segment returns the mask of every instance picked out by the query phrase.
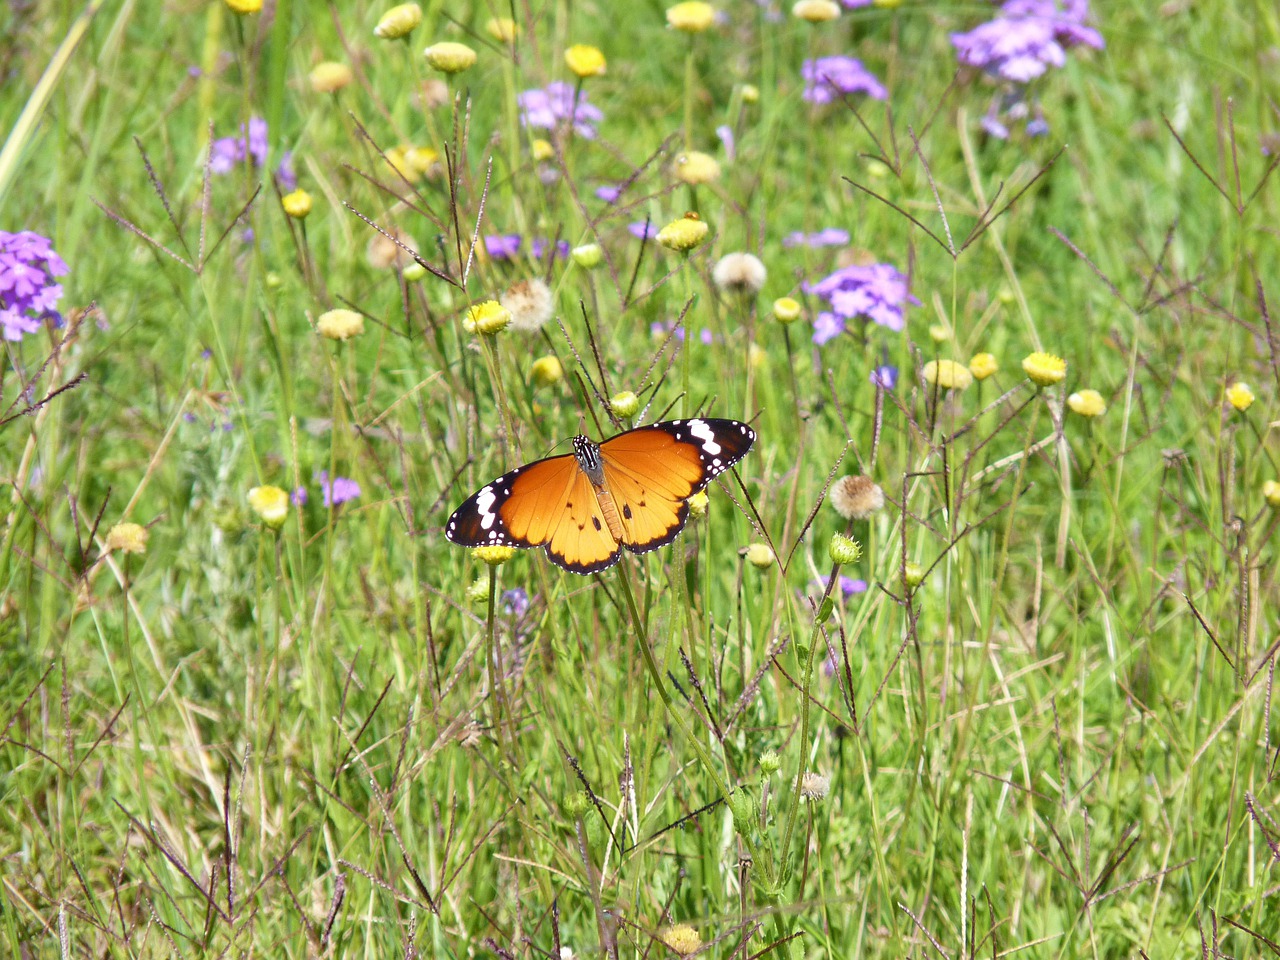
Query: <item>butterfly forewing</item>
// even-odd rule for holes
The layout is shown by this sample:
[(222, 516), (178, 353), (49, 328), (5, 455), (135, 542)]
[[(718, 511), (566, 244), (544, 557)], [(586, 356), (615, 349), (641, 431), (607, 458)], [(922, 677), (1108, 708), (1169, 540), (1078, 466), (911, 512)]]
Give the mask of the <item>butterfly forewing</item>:
[(610, 533), (592, 486), (584, 472), (575, 467), (575, 481), (568, 492), (560, 519), (551, 529), (549, 537), (545, 542), (547, 555), (554, 563), (574, 573), (587, 574), (602, 570), (616, 563), (620, 555), (620, 547)]

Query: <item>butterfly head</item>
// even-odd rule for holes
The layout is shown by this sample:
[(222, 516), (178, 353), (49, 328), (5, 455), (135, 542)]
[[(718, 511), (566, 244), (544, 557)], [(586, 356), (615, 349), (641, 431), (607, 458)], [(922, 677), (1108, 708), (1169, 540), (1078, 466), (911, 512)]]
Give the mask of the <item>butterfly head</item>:
[(594, 486), (599, 487), (604, 485), (603, 466), (598, 445), (585, 436), (579, 435), (572, 440), (574, 455), (580, 467)]

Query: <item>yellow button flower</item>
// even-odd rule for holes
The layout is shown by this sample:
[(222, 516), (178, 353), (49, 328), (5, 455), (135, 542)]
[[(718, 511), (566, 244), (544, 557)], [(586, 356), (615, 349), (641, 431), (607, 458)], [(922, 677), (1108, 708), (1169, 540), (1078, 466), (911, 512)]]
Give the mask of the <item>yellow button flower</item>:
[(321, 314), (317, 321), (317, 329), (321, 336), (331, 340), (342, 342), (364, 333), (364, 320), (362, 315), (349, 309), (334, 309)]
[(695, 520), (705, 516), (708, 508), (709, 498), (705, 491), (699, 491), (691, 496), (686, 500), (689, 510), (689, 517)]
[(505, 44), (513, 44), (518, 32), (518, 27), (515, 21), (508, 17), (495, 17), (488, 20), (485, 26), (486, 31), (495, 41)]
[(553, 146), (548, 140), (540, 138), (532, 140), (531, 147), (531, 154), (535, 160), (540, 162), (552, 159), (555, 155)]
[(928, 329), (931, 340), (936, 343), (943, 343), (951, 339), (951, 330), (944, 324), (931, 324)]
[(343, 63), (330, 61), (318, 63), (309, 73), (309, 82), (312, 90), (318, 93), (332, 93), (350, 84), (353, 79), (353, 73), (350, 67)]
[(1106, 410), (1105, 400), (1097, 390), (1087, 389), (1070, 394), (1067, 400), (1068, 407), (1078, 415), (1088, 418), (1094, 418), (1102, 415)]
[(251, 508), (268, 527), (279, 529), (287, 518), (289, 510), (289, 494), (279, 486), (265, 485), (249, 489), (248, 500)]
[(992, 354), (983, 352), (976, 354), (971, 358), (968, 367), (975, 380), (982, 381), (995, 374), (999, 368), (998, 362)]
[(497, 545), (476, 546), (470, 551), (472, 557), (492, 566), (500, 565), (511, 559), (516, 552), (514, 547)]
[(951, 389), (962, 391), (971, 385), (974, 377), (966, 366), (956, 361), (948, 359), (927, 362), (922, 371), (926, 382), (937, 385), (945, 389)]
[(531, 377), (537, 386), (551, 386), (563, 379), (563, 367), (559, 359), (553, 355), (548, 355), (539, 358), (534, 361), (531, 368)]
[(773, 552), (768, 545), (762, 542), (753, 542), (745, 550), (746, 561), (758, 569), (768, 568), (773, 563), (774, 557)]
[(666, 19), (669, 26), (674, 29), (689, 33), (698, 33), (704, 31), (714, 24), (715, 16), (715, 10), (710, 3), (692, 1), (678, 3), (666, 10)]
[(683, 956), (694, 953), (702, 947), (702, 940), (696, 929), (690, 925), (681, 923), (673, 926), (660, 933), (660, 938), (665, 945), (678, 955)]
[(633, 391), (622, 391), (610, 398), (609, 404), (612, 412), (620, 418), (625, 419), (631, 418), (639, 411), (640, 405), (639, 399)]
[(1273, 480), (1268, 480), (1263, 484), (1262, 493), (1268, 505), (1274, 509), (1280, 509), (1280, 482)]
[(252, 14), (260, 12), (262, 5), (262, 0), (225, 0), (226, 6), (235, 13), (242, 15)]
[(1022, 360), (1022, 368), (1027, 375), (1037, 386), (1044, 387), (1057, 383), (1065, 378), (1066, 368), (1066, 361), (1058, 356), (1044, 352), (1036, 351)]
[(800, 318), (802, 310), (801, 304), (792, 297), (783, 297), (775, 300), (772, 307), (773, 316), (782, 324), (788, 325)]
[(1231, 406), (1242, 412), (1248, 409), (1255, 402), (1255, 396), (1249, 385), (1243, 382), (1237, 381), (1227, 388), (1226, 397)]
[(704, 241), (708, 233), (709, 227), (695, 215), (691, 213), (668, 224), (660, 230), (657, 236), (658, 242), (667, 248), (678, 251), (686, 251), (694, 249)]
[(581, 78), (586, 78), (603, 75), (607, 69), (607, 62), (601, 50), (594, 46), (583, 44), (577, 44), (570, 47), (565, 51), (564, 60), (570, 71)]
[(744, 84), (741, 89), (741, 93), (743, 102), (749, 104), (754, 104), (758, 102), (760, 97), (759, 89), (755, 85), (749, 84)]
[(718, 179), (721, 171), (718, 162), (708, 154), (698, 151), (690, 151), (680, 154), (676, 159), (674, 165), (675, 176), (682, 181), (691, 185), (699, 185), (709, 183)]
[(312, 198), (305, 190), (298, 189), (284, 195), (281, 199), (282, 208), (290, 218), (303, 219), (310, 213), (313, 205)]
[(603, 258), (602, 248), (598, 244), (590, 243), (571, 248), (570, 255), (575, 264), (585, 269), (593, 269), (601, 263)]
[(832, 0), (799, 0), (792, 8), (792, 13), (795, 17), (813, 23), (826, 22), (839, 18), (841, 11), (840, 6)]
[(486, 336), (494, 335), (506, 328), (510, 324), (512, 317), (510, 311), (495, 300), (488, 300), (472, 306), (468, 310), (463, 321), (464, 329), (469, 333), (475, 333)]
[(140, 554), (145, 553), (149, 532), (146, 528), (136, 523), (130, 522), (124, 522), (114, 525), (109, 531), (106, 538), (106, 547), (108, 551), (116, 551)]
[(424, 56), (429, 66), (438, 71), (448, 74), (454, 74), (466, 71), (476, 63), (477, 55), (475, 50), (462, 43), (445, 41), (433, 44), (424, 50)]
[(384, 13), (374, 30), (375, 35), (384, 39), (400, 39), (408, 35), (421, 23), (423, 14), (420, 6), (416, 3), (407, 3), (393, 7)]

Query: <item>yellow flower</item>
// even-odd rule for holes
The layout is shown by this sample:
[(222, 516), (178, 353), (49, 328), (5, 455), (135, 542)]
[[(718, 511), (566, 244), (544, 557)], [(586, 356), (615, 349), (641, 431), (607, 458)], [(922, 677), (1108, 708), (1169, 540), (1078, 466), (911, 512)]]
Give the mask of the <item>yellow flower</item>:
[(313, 205), (311, 195), (302, 189), (298, 189), (284, 195), (281, 199), (282, 207), (287, 215), (296, 219), (303, 219), (310, 213)]
[(849, 564), (857, 562), (861, 558), (862, 552), (861, 546), (857, 541), (837, 533), (832, 535), (829, 547), (829, 556), (834, 564)]
[(494, 335), (501, 331), (508, 326), (512, 318), (510, 311), (504, 307), (496, 300), (488, 300), (469, 307), (463, 321), (464, 329), (469, 333), (477, 333), (481, 335)]
[(756, 343), (752, 342), (748, 347), (747, 359), (748, 365), (752, 370), (758, 370), (764, 367), (768, 361), (768, 355), (766, 351)]
[(684, 32), (693, 33), (703, 32), (713, 24), (715, 19), (715, 10), (711, 4), (694, 0), (678, 3), (666, 10), (666, 20), (670, 27)]
[(565, 62), (571, 72), (581, 78), (585, 78), (603, 75), (607, 68), (607, 62), (601, 50), (594, 46), (583, 44), (576, 44), (566, 50), (564, 56)]
[(791, 297), (783, 297), (775, 300), (772, 308), (774, 317), (782, 324), (788, 325), (800, 318), (802, 310), (800, 303)]
[(951, 333), (948, 327), (944, 324), (932, 324), (928, 329), (930, 337), (935, 343), (942, 343), (951, 339)]
[(422, 174), (417, 170), (408, 162), (407, 155), (409, 148), (402, 146), (396, 146), (383, 151), (386, 161), (396, 173), (411, 183), (417, 181)]
[(548, 355), (539, 358), (534, 361), (531, 368), (531, 376), (535, 384), (542, 386), (551, 386), (563, 379), (563, 366), (557, 357), (553, 355)]
[(1065, 378), (1066, 368), (1066, 361), (1052, 354), (1036, 351), (1022, 360), (1022, 368), (1027, 375), (1037, 386), (1044, 387), (1057, 383)]
[(474, 559), (482, 561), (491, 566), (498, 566), (510, 560), (515, 555), (515, 548), (510, 546), (494, 545), (484, 545), (472, 548), (471, 555)]
[(345, 341), (364, 332), (364, 321), (362, 315), (349, 309), (334, 309), (321, 314), (317, 321), (317, 331), (325, 338), (336, 341)]
[(799, 0), (792, 8), (792, 13), (795, 17), (813, 23), (825, 22), (833, 20), (839, 17), (841, 12), (839, 5), (832, 0)]
[(439, 171), (439, 165), (440, 155), (438, 151), (429, 147), (415, 147), (403, 149), (403, 163), (415, 174), (414, 179), (419, 175), (435, 173)]
[(695, 928), (688, 924), (681, 923), (668, 928), (660, 934), (661, 941), (675, 953), (682, 956), (694, 953), (702, 946), (702, 940)]
[(115, 525), (109, 530), (106, 540), (106, 547), (108, 551), (117, 551), (141, 554), (145, 553), (149, 533), (147, 529), (137, 523), (129, 522), (123, 522)]
[(602, 262), (603, 252), (599, 244), (591, 243), (574, 247), (570, 252), (571, 259), (579, 266), (585, 269), (593, 269)]
[(998, 362), (992, 354), (983, 352), (975, 355), (971, 358), (968, 366), (971, 373), (976, 380), (981, 381), (986, 379), (998, 371), (999, 367)]
[(545, 139), (537, 138), (532, 141), (531, 146), (531, 153), (534, 159), (539, 162), (549, 160), (554, 157), (554, 149), (551, 143)]
[(676, 177), (687, 184), (694, 185), (704, 184), (717, 180), (720, 175), (720, 166), (716, 160), (708, 154), (696, 150), (681, 154), (675, 159), (674, 172)]
[(707, 512), (709, 502), (709, 498), (705, 491), (700, 491), (690, 496), (686, 501), (689, 509), (689, 517), (692, 519), (698, 519), (704, 516)]
[(475, 50), (465, 44), (445, 41), (431, 45), (424, 50), (424, 55), (429, 66), (443, 73), (454, 74), (468, 70), (476, 63), (477, 57)]
[(467, 588), (465, 592), (465, 599), (472, 604), (483, 604), (487, 603), (490, 587), (490, 577), (487, 575), (475, 579)]
[(1104, 399), (1098, 391), (1091, 389), (1087, 389), (1072, 393), (1067, 400), (1068, 407), (1077, 414), (1089, 418), (1101, 416), (1106, 410), (1106, 404)]
[(753, 566), (759, 569), (766, 569), (773, 563), (774, 557), (773, 552), (768, 545), (762, 542), (753, 542), (746, 549), (744, 554), (748, 562)]
[(374, 30), (375, 35), (384, 39), (400, 39), (412, 32), (421, 22), (423, 14), (420, 6), (416, 3), (407, 3), (393, 7), (384, 13)]
[(749, 104), (753, 104), (758, 102), (760, 95), (759, 89), (755, 85), (749, 84), (744, 84), (741, 89), (741, 93), (743, 102)]
[(289, 494), (282, 488), (272, 485), (251, 488), (248, 493), (248, 500), (252, 509), (266, 525), (274, 529), (279, 529), (287, 518), (289, 510)]
[(233, 12), (241, 15), (245, 15), (260, 12), (262, 5), (262, 0), (225, 0), (226, 6)]
[(639, 399), (633, 391), (622, 391), (610, 398), (609, 404), (611, 409), (619, 418), (628, 419), (632, 417), (638, 412), (640, 405)]
[(953, 389), (962, 391), (973, 383), (973, 376), (966, 366), (956, 361), (948, 359), (927, 362), (923, 369), (923, 375), (926, 382), (937, 385), (945, 389)]
[(1248, 409), (1255, 402), (1255, 396), (1249, 385), (1238, 380), (1226, 389), (1226, 397), (1231, 406), (1242, 412)]
[(1268, 480), (1263, 484), (1262, 493), (1268, 505), (1274, 509), (1280, 509), (1280, 482), (1273, 480)]
[(353, 79), (353, 73), (350, 67), (343, 63), (327, 61), (318, 64), (312, 69), (309, 75), (309, 82), (312, 89), (318, 93), (332, 93), (350, 84)]
[(495, 17), (488, 20), (485, 26), (486, 31), (495, 41), (505, 44), (513, 44), (518, 32), (518, 26), (513, 19), (506, 17)]
[(657, 236), (658, 242), (667, 248), (678, 251), (688, 251), (694, 249), (704, 241), (708, 233), (708, 225), (690, 212), (683, 217), (668, 224), (660, 230)]

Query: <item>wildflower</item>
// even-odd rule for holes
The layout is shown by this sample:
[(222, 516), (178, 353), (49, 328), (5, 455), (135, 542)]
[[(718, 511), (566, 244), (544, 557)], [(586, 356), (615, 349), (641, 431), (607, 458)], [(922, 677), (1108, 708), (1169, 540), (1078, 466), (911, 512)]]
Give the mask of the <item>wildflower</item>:
[(467, 588), (465, 594), (465, 598), (468, 603), (475, 604), (483, 604), (487, 603), (490, 586), (490, 578), (487, 576), (476, 578)]
[(313, 204), (312, 197), (304, 190), (298, 189), (284, 195), (281, 199), (282, 207), (287, 215), (296, 219), (303, 219), (310, 213)]
[(1039, 387), (1045, 387), (1056, 383), (1064, 379), (1066, 370), (1066, 362), (1061, 358), (1048, 353), (1037, 351), (1024, 358), (1022, 362), (1022, 368), (1029, 378)]
[(746, 549), (744, 553), (747, 562), (758, 569), (767, 569), (774, 561), (774, 554), (768, 545), (762, 542), (753, 542)]
[(821, 325), (815, 321), (814, 343), (821, 345), (844, 331), (846, 320), (862, 317), (894, 331), (901, 331), (905, 325), (904, 309), (907, 304), (919, 305), (919, 300), (909, 293), (905, 276), (888, 263), (872, 263), (865, 265), (853, 265), (839, 269), (814, 285), (806, 285), (806, 290), (828, 301), (833, 309), (824, 316), (820, 315)]
[(500, 304), (510, 312), (512, 328), (523, 332), (536, 332), (551, 318), (554, 304), (551, 291), (545, 282), (537, 278), (516, 282), (501, 295)]
[(1231, 406), (1242, 412), (1248, 409), (1255, 402), (1255, 396), (1249, 385), (1241, 381), (1237, 381), (1227, 388), (1225, 395)]
[(554, 147), (548, 140), (541, 138), (535, 138), (530, 145), (531, 154), (536, 162), (542, 162), (552, 159), (555, 155)]
[(785, 248), (800, 246), (807, 246), (811, 248), (817, 248), (831, 246), (844, 246), (850, 242), (850, 234), (845, 230), (838, 228), (825, 228), (817, 232), (808, 235), (803, 232), (793, 232), (784, 237), (782, 243)]
[(950, 38), (961, 63), (979, 68), (1004, 80), (1024, 84), (1046, 72), (1051, 67), (1062, 67), (1065, 63), (1065, 48), (1079, 44), (1101, 49), (1105, 44), (1099, 32), (1083, 25), (1088, 13), (1088, 0), (1068, 0), (1060, 6), (1057, 0), (1006, 0), (996, 18), (968, 32), (952, 34)]
[(260, 12), (262, 7), (262, 0), (225, 0), (226, 6), (233, 12), (240, 15), (246, 15)]
[(830, 502), (838, 514), (847, 520), (866, 520), (883, 508), (885, 500), (882, 488), (866, 475), (850, 475), (842, 478), (833, 485), (830, 492)]
[(811, 103), (826, 104), (846, 94), (862, 93), (874, 99), (887, 99), (887, 91), (877, 78), (867, 70), (859, 59), (847, 56), (832, 56), (803, 61), (801, 72), (805, 85), (803, 99)]
[(826, 22), (836, 19), (840, 16), (840, 6), (832, 0), (799, 0), (792, 7), (792, 14), (799, 19), (814, 23)]
[(1106, 410), (1106, 404), (1104, 399), (1098, 391), (1091, 389), (1086, 389), (1070, 394), (1067, 400), (1068, 407), (1077, 414), (1089, 418), (1100, 417)]
[(895, 388), (898, 380), (898, 368), (892, 365), (885, 364), (874, 368), (869, 375), (870, 382), (875, 386), (879, 386), (886, 390), (891, 390)]
[(531, 243), (530, 251), (533, 258), (540, 261), (548, 252), (554, 257), (564, 258), (569, 256), (570, 250), (568, 242), (564, 240), (556, 241), (554, 245), (543, 238), (534, 237)]
[(702, 940), (696, 929), (690, 925), (681, 923), (670, 927), (660, 933), (660, 938), (665, 945), (678, 955), (683, 956), (694, 953), (702, 947)]
[(339, 505), (359, 497), (361, 493), (361, 488), (356, 480), (336, 476), (330, 484), (327, 471), (320, 471), (315, 478), (321, 488), (323, 504), (326, 508)]
[(709, 183), (718, 179), (720, 175), (720, 167), (718, 162), (708, 154), (698, 151), (690, 151), (678, 155), (675, 161), (674, 170), (676, 178), (690, 185), (699, 185)]
[(829, 547), (829, 556), (834, 564), (848, 564), (855, 563), (861, 558), (862, 552), (861, 546), (857, 541), (837, 533), (832, 535)]
[(711, 4), (694, 0), (678, 3), (666, 10), (666, 19), (669, 27), (686, 33), (701, 33), (713, 25), (715, 18), (715, 10)]
[(972, 384), (973, 377), (967, 366), (951, 359), (942, 359), (926, 363), (922, 372), (925, 381), (930, 384), (935, 384), (944, 389), (951, 389), (962, 391)]
[(144, 527), (134, 522), (122, 522), (115, 525), (109, 530), (106, 540), (106, 551), (120, 551), (126, 553), (145, 554), (149, 531)]
[(759, 101), (760, 93), (759, 88), (752, 84), (743, 84), (740, 89), (743, 102), (747, 104), (754, 104)]
[(796, 321), (801, 315), (802, 309), (800, 303), (791, 297), (783, 297), (775, 300), (772, 306), (773, 315), (781, 324), (788, 325)]
[(699, 491), (689, 497), (686, 501), (688, 508), (688, 514), (691, 519), (699, 519), (707, 514), (709, 503), (709, 498), (705, 491)]
[(572, 260), (579, 266), (585, 269), (593, 269), (601, 263), (603, 254), (601, 247), (597, 244), (592, 243), (578, 246), (573, 248), (570, 253)]
[(585, 78), (602, 75), (606, 72), (607, 66), (606, 60), (602, 52), (596, 47), (584, 44), (576, 44), (565, 50), (564, 59), (570, 71), (580, 78)]
[(924, 578), (925, 572), (924, 568), (918, 563), (913, 561), (907, 561), (904, 566), (902, 578), (905, 586), (909, 589), (913, 589), (919, 586), (922, 582)]
[(364, 319), (360, 313), (347, 309), (340, 309), (329, 310), (319, 316), (317, 323), (317, 329), (321, 336), (339, 342), (348, 340), (364, 332)]
[(266, 121), (257, 117), (251, 117), (247, 125), (241, 124), (242, 137), (219, 138), (210, 145), (210, 171), (216, 174), (224, 174), (228, 173), (248, 160), (252, 160), (254, 166), (261, 166), (265, 163), (268, 150), (268, 129)]
[(353, 73), (350, 67), (340, 62), (325, 61), (318, 64), (312, 69), (309, 75), (309, 82), (313, 91), (319, 93), (333, 93), (350, 84), (353, 79)]
[(627, 230), (630, 234), (644, 241), (657, 238), (660, 232), (651, 222), (636, 222), (628, 225)]
[(801, 779), (800, 790), (801, 797), (812, 802), (819, 802), (825, 799), (829, 791), (830, 783), (829, 778), (812, 771), (807, 771)]
[(491, 566), (498, 566), (510, 560), (515, 555), (515, 548), (510, 546), (494, 545), (483, 545), (472, 548), (470, 552), (472, 557)]
[(603, 121), (603, 114), (598, 108), (589, 103), (586, 91), (576, 91), (573, 86), (559, 81), (550, 83), (545, 89), (529, 89), (516, 96), (521, 125), (528, 128), (553, 130), (572, 124), (574, 135), (590, 140), (596, 137), (595, 124)]
[(944, 324), (931, 324), (928, 329), (929, 336), (932, 341), (937, 344), (943, 343), (951, 339), (951, 330)]
[(0, 323), (5, 340), (20, 341), (25, 334), (39, 332), (41, 318), (55, 314), (53, 308), (62, 295), (62, 287), (52, 278), (67, 274), (69, 269), (47, 238), (31, 231), (9, 232), (0, 230)]
[(309, 499), (309, 494), (304, 486), (298, 486), (290, 495), (290, 502), (297, 507), (305, 506)]
[(1274, 509), (1280, 509), (1280, 482), (1273, 480), (1268, 480), (1263, 484), (1262, 493), (1268, 505)]
[(715, 132), (723, 147), (725, 152), (726, 158), (731, 162), (735, 159), (736, 153), (736, 140), (731, 126), (722, 124), (715, 128)]
[(727, 292), (750, 295), (758, 293), (763, 286), (767, 277), (767, 270), (761, 260), (753, 254), (740, 252), (725, 254), (716, 264), (712, 271), (712, 279), (716, 286)]
[(517, 253), (522, 243), (522, 237), (518, 234), (506, 234), (504, 235), (487, 235), (483, 237), (485, 251), (493, 260), (507, 260), (513, 258)]
[(628, 419), (634, 416), (639, 411), (640, 405), (639, 399), (633, 391), (622, 391), (611, 397), (609, 402), (610, 408), (615, 415), (622, 419)]
[(513, 44), (518, 32), (518, 26), (513, 19), (506, 17), (494, 17), (487, 21), (485, 27), (486, 31), (495, 41), (505, 44)]
[(523, 617), (528, 610), (530, 605), (528, 593), (524, 588), (518, 587), (504, 591), (500, 596), (502, 612), (517, 618)]
[(279, 529), (287, 519), (289, 508), (289, 495), (281, 488), (271, 485), (250, 488), (248, 495), (248, 500), (251, 508), (266, 525), (273, 529)]
[(748, 345), (747, 358), (747, 362), (750, 369), (755, 370), (759, 370), (768, 364), (768, 353), (757, 343), (753, 342)]
[(548, 355), (539, 358), (534, 361), (531, 368), (531, 376), (536, 385), (543, 386), (550, 386), (560, 381), (563, 377), (563, 366), (557, 357), (553, 355)]
[(969, 370), (975, 380), (982, 381), (995, 374), (999, 368), (998, 361), (991, 353), (977, 353), (972, 357), (968, 365)]
[(781, 766), (781, 759), (775, 750), (769, 749), (759, 756), (759, 763), (762, 773), (766, 776), (770, 776), (778, 772)]
[(433, 44), (424, 50), (424, 56), (429, 66), (438, 71), (447, 74), (454, 74), (466, 71), (474, 65), (477, 59), (477, 55), (474, 49), (462, 43), (445, 41)]
[(462, 324), (467, 333), (477, 333), (481, 335), (494, 335), (506, 328), (512, 320), (512, 313), (496, 300), (489, 300), (469, 307)]
[(401, 39), (413, 31), (421, 22), (423, 15), (420, 6), (416, 3), (407, 3), (393, 7), (384, 13), (374, 30), (376, 36), (383, 39)]
[(708, 225), (699, 219), (696, 214), (688, 213), (683, 218), (673, 221), (659, 231), (657, 235), (658, 242), (669, 249), (685, 252), (694, 249), (704, 241), (708, 233)]

